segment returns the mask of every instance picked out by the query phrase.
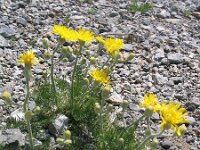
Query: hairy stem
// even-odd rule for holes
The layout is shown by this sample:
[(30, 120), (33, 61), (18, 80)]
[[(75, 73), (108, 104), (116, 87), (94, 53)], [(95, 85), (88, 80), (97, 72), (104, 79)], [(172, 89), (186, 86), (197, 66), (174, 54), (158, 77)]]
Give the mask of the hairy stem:
[(72, 75), (71, 88), (71, 95), (70, 106), (72, 107), (74, 99), (74, 84), (75, 76), (77, 68), (78, 60), (83, 47), (83, 44), (80, 43), (80, 46), (79, 51), (76, 57), (73, 71)]
[[(25, 72), (26, 84), (26, 90), (27, 90), (26, 92), (26, 96), (23, 107), (24, 114), (26, 114), (27, 110), (27, 104), (29, 99), (30, 93), (30, 87), (29, 83), (30, 79), (30, 69), (26, 68), (25, 67), (26, 71), (25, 69), (26, 74)], [(29, 120), (25, 117), (27, 124), (28, 132), (29, 136), (30, 150), (33, 150), (33, 139), (31, 127), (30, 120)]]
[(54, 50), (51, 57), (51, 73), (50, 74), (52, 86), (52, 90), (55, 94), (56, 107), (57, 105), (58, 107), (58, 103), (56, 93), (56, 88), (54, 80), (54, 55), (56, 52), (60, 47), (61, 43), (59, 42), (57, 46)]

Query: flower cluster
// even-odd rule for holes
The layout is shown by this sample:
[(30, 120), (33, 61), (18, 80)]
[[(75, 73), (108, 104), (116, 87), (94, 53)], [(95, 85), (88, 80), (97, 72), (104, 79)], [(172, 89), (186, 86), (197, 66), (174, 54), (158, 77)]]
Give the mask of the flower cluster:
[(64, 26), (58, 25), (54, 25), (53, 29), (53, 33), (57, 34), (62, 38), (67, 41), (69, 41), (73, 42), (78, 40), (86, 42), (91, 42), (94, 38), (94, 33), (89, 30), (86, 30), (81, 28), (80, 27), (78, 31), (74, 30)]
[(189, 121), (184, 118), (188, 115), (185, 108), (181, 108), (181, 104), (177, 103), (175, 103), (171, 101), (169, 103), (163, 102), (161, 104), (158, 102), (158, 98), (153, 94), (152, 93), (150, 94), (145, 94), (143, 103), (140, 106), (151, 110), (155, 112), (159, 112), (160, 116), (162, 120), (162, 122), (160, 127), (161, 131), (165, 131), (164, 130), (170, 129), (174, 130), (177, 135), (180, 136), (182, 135), (182, 132), (183, 124), (188, 122)]

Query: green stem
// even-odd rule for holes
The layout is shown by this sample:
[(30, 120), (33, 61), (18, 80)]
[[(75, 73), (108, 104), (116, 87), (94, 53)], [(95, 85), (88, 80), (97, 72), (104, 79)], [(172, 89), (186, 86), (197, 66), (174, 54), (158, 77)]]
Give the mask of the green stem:
[(156, 134), (150, 135), (143, 140), (136, 148), (135, 150), (142, 150), (142, 149), (147, 143), (148, 141), (149, 143), (149, 140), (155, 137), (157, 137), (161, 135), (164, 131), (165, 130), (162, 131), (158, 134)]
[(148, 137), (144, 139), (144, 141), (139, 144), (135, 150), (142, 150), (142, 149), (150, 139), (155, 137), (155, 135), (152, 135), (148, 136)]
[(128, 126), (123, 130), (121, 132), (118, 137), (120, 137), (124, 134), (123, 133), (128, 131), (131, 127), (136, 126), (138, 125), (139, 121), (141, 121), (144, 117), (145, 119), (145, 115), (142, 116), (134, 122)]
[(78, 61), (79, 57), (83, 47), (83, 44), (80, 43), (80, 48), (75, 60), (75, 63), (72, 75), (71, 88), (71, 99), (70, 101), (71, 109), (73, 104), (74, 98), (74, 80), (76, 72)]
[(54, 50), (51, 57), (51, 71), (50, 78), (51, 76), (52, 89), (55, 94), (56, 107), (57, 105), (58, 107), (58, 103), (56, 93), (56, 89), (54, 79), (54, 55), (59, 48), (61, 44), (60, 41), (57, 46)]
[(101, 69), (105, 68), (103, 67), (106, 66), (111, 59), (113, 57), (109, 56), (106, 62), (102, 65)]
[[(27, 110), (27, 105), (30, 94), (30, 88), (29, 81), (30, 77), (29, 74), (30, 76), (29, 71), (31, 70), (24, 70), (28, 72), (25, 73), (26, 83), (26, 87), (27, 89), (26, 96), (23, 107), (24, 114), (26, 114)], [(25, 117), (27, 124), (28, 131), (29, 137), (30, 149), (33, 150), (33, 139), (31, 127), (30, 121)], [(25, 69), (27, 69), (26, 67)]]
[(145, 118), (147, 119), (147, 127), (151, 134), (150, 122), (150, 117)]
[(102, 147), (104, 150), (105, 146), (104, 136), (103, 123), (103, 109), (104, 103), (102, 98), (102, 94), (101, 96), (101, 109), (100, 113), (101, 125), (101, 133), (102, 137), (103, 147)]
[(30, 120), (26, 120), (27, 122), (28, 129), (29, 135), (30, 149), (31, 150), (35, 149), (34, 148), (33, 143), (33, 138), (31, 125)]

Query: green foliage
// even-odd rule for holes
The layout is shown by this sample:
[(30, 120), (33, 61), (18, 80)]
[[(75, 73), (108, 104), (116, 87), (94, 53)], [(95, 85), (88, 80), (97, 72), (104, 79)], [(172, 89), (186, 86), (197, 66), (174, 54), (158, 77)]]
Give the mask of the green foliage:
[(153, 8), (152, 4), (147, 2), (139, 5), (138, 2), (138, 0), (132, 0), (132, 4), (127, 8), (132, 12), (139, 12), (144, 13), (149, 11)]
[(183, 11), (183, 15), (186, 17), (191, 16), (192, 12), (192, 10), (190, 9), (186, 9)]

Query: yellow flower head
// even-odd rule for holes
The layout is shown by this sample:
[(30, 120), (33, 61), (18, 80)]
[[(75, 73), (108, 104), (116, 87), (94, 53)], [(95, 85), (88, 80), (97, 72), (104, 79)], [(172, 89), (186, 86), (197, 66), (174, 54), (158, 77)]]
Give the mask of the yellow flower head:
[(105, 48), (108, 53), (114, 57), (117, 55), (115, 54), (120, 54), (120, 48), (121, 50), (124, 46), (123, 40), (118, 38), (115, 38), (115, 39), (111, 37), (106, 39), (105, 38), (104, 44)]
[(32, 50), (29, 50), (25, 53), (20, 55), (21, 57), (21, 59), (17, 61), (20, 62), (18, 63), (25, 64), (25, 66), (31, 68), (33, 64), (33, 63), (38, 62), (40, 61), (35, 57), (35, 55)]
[(102, 36), (96, 36), (96, 40), (100, 43), (104, 43), (104, 40)]
[(8, 91), (4, 91), (2, 94), (2, 98), (4, 101), (8, 101), (9, 100), (11, 95), (10, 94)]
[(94, 38), (94, 33), (89, 30), (84, 30), (86, 29), (79, 28), (78, 32), (78, 36), (79, 40), (86, 42), (91, 42)]
[(90, 76), (96, 80), (96, 81), (101, 83), (105, 86), (107, 87), (110, 83), (109, 76), (108, 78), (108, 73), (105, 71), (99, 70), (101, 69), (97, 69), (89, 72)]
[(139, 106), (141, 107), (149, 109), (153, 109), (154, 112), (158, 110), (159, 109), (158, 98), (154, 95), (156, 94), (151, 93), (150, 94), (146, 94), (144, 95), (144, 99), (142, 104)]
[(66, 27), (64, 26), (58, 25), (54, 25), (53, 27), (53, 31), (52, 32), (59, 35), (59, 36), (67, 41), (77, 41), (78, 39), (78, 35), (77, 31), (74, 30)]
[(179, 137), (181, 134), (181, 128), (179, 128), (181, 125), (188, 122), (189, 121), (184, 118), (184, 117), (188, 115), (188, 113), (187, 113), (185, 108), (180, 108), (181, 104), (170, 102), (168, 104), (165, 102), (164, 101), (161, 105), (160, 110), (160, 115), (162, 120), (161, 127), (160, 125), (161, 130), (165, 130), (167, 126), (175, 131)]

